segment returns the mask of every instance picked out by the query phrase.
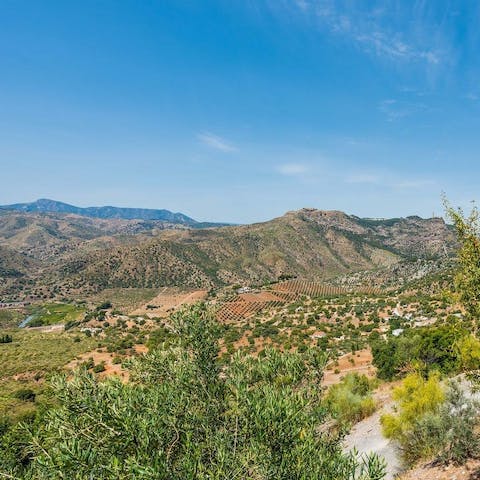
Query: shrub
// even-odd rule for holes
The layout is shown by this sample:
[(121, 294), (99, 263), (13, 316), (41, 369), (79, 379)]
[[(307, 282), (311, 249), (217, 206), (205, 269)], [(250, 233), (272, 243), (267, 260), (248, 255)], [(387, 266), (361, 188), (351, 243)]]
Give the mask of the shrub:
[(18, 390), (13, 394), (14, 398), (16, 398), (23, 401), (27, 401), (34, 402), (36, 397), (36, 395), (34, 391), (30, 389), (26, 388), (23, 388)]
[[(467, 340), (465, 344), (464, 338), (469, 335), (467, 330), (460, 324), (445, 325), (406, 330), (403, 336), (397, 337), (389, 337), (387, 341), (379, 339), (370, 341), (374, 364), (377, 368), (377, 376), (387, 381), (403, 374), (414, 367), (426, 377), (432, 370), (438, 370), (445, 375), (460, 371), (462, 362), (477, 362), (480, 357), (476, 356), (480, 353), (471, 349), (477, 348), (477, 344), (473, 341)], [(460, 360), (461, 353), (458, 346), (462, 347), (464, 360)]]
[(404, 429), (399, 439), (405, 458), (410, 464), (420, 459), (434, 459), (443, 463), (463, 464), (470, 458), (476, 458), (480, 451), (480, 444), (476, 429), (479, 425), (478, 410), (479, 405), (476, 401), (467, 398), (461, 387), (457, 383), (453, 382), (447, 387), (445, 401), (440, 406), (421, 415), (413, 421), (409, 428)]
[(445, 397), (444, 391), (440, 383), (439, 376), (437, 373), (431, 374), (427, 380), (417, 373), (412, 373), (405, 378), (400, 386), (394, 389), (393, 396), (399, 407), (399, 412), (397, 415), (391, 414), (382, 415), (381, 420), (384, 434), (388, 438), (393, 438), (401, 441), (404, 434), (411, 430), (416, 420), (424, 415), (437, 412)]
[(478, 436), (475, 431), (479, 423), (479, 406), (477, 402), (467, 397), (464, 391), (467, 387), (451, 382), (446, 389), (440, 383), (438, 374), (431, 374), (427, 381), (418, 374), (411, 374), (405, 378), (401, 386), (394, 390), (394, 397), (398, 404), (398, 413), (394, 415), (384, 415), (381, 419), (385, 435), (389, 438), (396, 439), (401, 445), (405, 458), (410, 464), (420, 459), (436, 459), (445, 463), (463, 463), (469, 458), (477, 456), (480, 451), (480, 444)]
[(91, 358), (89, 358), (80, 364), (80, 367), (82, 367), (88, 370), (94, 367), (94, 362), (93, 358), (89, 357)]
[(67, 331), (79, 325), (79, 322), (77, 321), (69, 320), (71, 321), (67, 321), (64, 326), (64, 330)]
[(472, 335), (468, 335), (458, 341), (457, 345), (456, 345), (458, 353), (458, 359), (460, 368), (464, 371), (476, 370), (480, 368), (480, 342), (477, 338)]
[(0, 336), (0, 344), (2, 344), (11, 343), (13, 340), (12, 336), (8, 334), (7, 334)]
[(349, 373), (342, 379), (341, 383), (330, 387), (326, 396), (326, 403), (333, 416), (343, 423), (355, 423), (371, 415), (375, 410), (375, 403), (370, 393), (375, 383), (363, 375)]
[(112, 303), (109, 301), (105, 301), (96, 308), (97, 311), (106, 310), (112, 308)]
[(453, 382), (447, 392), (447, 400), (440, 412), (440, 417), (444, 424), (443, 432), (444, 436), (440, 444), (439, 459), (446, 463), (451, 462), (461, 464), (470, 458), (478, 457), (480, 450), (480, 441), (476, 431), (479, 424), (479, 403), (467, 397), (461, 386), (457, 383)]
[(105, 371), (105, 364), (106, 363), (102, 362), (98, 364), (96, 364), (93, 368), (93, 372), (96, 373), (100, 373), (104, 371)]

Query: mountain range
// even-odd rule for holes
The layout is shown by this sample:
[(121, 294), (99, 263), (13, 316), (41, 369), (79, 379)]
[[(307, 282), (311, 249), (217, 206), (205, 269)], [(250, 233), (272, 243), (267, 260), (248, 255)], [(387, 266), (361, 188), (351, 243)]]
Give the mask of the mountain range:
[[(208, 288), (231, 284), (256, 285), (275, 280), (284, 275), (324, 281), (344, 274), (385, 268), (419, 259), (441, 260), (450, 256), (454, 250), (455, 238), (451, 228), (440, 218), (423, 219), (417, 216), (391, 219), (366, 219), (336, 211), (305, 209), (289, 212), (270, 221), (248, 225), (224, 226), (201, 229), (187, 225), (154, 220), (92, 217), (69, 213), (28, 211), (19, 208), (0, 209), (0, 296), (32, 297), (59, 295), (68, 297), (94, 293), (106, 288), (181, 286)], [(128, 209), (128, 216), (138, 209)]]
[(202, 228), (212, 226), (225, 225), (205, 222), (199, 222), (182, 213), (175, 213), (165, 209), (126, 208), (110, 206), (92, 207), (88, 207), (84, 208), (53, 200), (47, 199), (40, 199), (29, 203), (20, 203), (0, 206), (0, 209), (29, 213), (43, 213), (72, 214), (94, 218), (107, 219), (139, 220), (162, 221), (171, 224), (178, 224), (196, 228)]

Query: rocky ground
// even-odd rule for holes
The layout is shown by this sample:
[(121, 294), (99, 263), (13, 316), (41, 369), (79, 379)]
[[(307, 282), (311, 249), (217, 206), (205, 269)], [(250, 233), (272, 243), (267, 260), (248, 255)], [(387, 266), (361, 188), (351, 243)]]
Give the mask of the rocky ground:
[(415, 468), (399, 478), (402, 480), (476, 480), (480, 479), (480, 460), (472, 460), (463, 466), (456, 466), (452, 465), (444, 466), (435, 466), (428, 464)]

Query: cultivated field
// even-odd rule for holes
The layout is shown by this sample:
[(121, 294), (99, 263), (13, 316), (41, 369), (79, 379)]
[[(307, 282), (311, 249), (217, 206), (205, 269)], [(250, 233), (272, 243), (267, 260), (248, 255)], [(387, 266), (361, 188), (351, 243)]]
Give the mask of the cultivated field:
[(130, 315), (143, 315), (151, 318), (156, 317), (166, 317), (183, 305), (189, 305), (206, 299), (208, 292), (207, 290), (186, 290), (173, 287), (163, 287), (157, 295), (146, 303), (130, 312)]

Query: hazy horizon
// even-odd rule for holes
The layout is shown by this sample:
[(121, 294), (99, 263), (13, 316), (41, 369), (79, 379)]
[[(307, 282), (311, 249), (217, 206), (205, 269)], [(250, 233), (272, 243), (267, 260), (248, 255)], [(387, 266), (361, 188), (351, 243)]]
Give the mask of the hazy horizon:
[[(98, 205), (79, 205), (69, 204), (58, 199), (47, 198), (43, 198), (27, 202), (15, 202), (11, 204), (1, 204), (0, 207), (11, 206), (11, 205), (35, 203), (36, 201), (45, 200), (67, 204), (73, 207), (86, 208), (106, 208), (141, 209), (162, 210), (162, 207), (145, 207), (133, 205), (116, 205), (112, 204)], [(206, 218), (202, 218), (200, 219), (191, 217), (184, 212), (176, 211), (172, 211), (172, 213), (184, 214), (197, 221), (202, 222), (209, 222), (228, 223), (233, 225), (237, 225), (253, 223), (259, 223), (271, 220), (271, 219), (282, 216), (291, 211), (296, 211), (305, 209), (328, 210), (310, 206), (306, 206), (293, 210), (287, 210), (280, 214), (273, 217), (262, 219), (252, 222), (232, 222), (227, 219), (221, 220), (213, 220)], [(443, 212), (432, 212), (432, 215), (423, 217), (415, 213), (405, 214), (398, 216), (398, 218), (404, 218), (418, 216), (425, 219), (436, 218), (446, 218)], [(345, 214), (367, 219), (390, 219), (396, 217), (385, 217), (365, 216), (361, 217), (349, 211), (341, 211)], [(329, 211), (340, 211), (337, 209), (329, 209)]]

